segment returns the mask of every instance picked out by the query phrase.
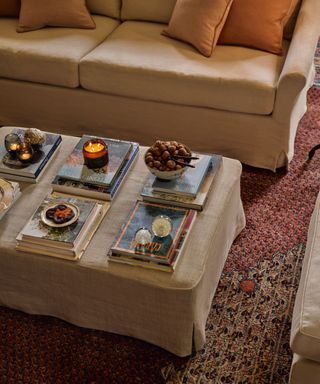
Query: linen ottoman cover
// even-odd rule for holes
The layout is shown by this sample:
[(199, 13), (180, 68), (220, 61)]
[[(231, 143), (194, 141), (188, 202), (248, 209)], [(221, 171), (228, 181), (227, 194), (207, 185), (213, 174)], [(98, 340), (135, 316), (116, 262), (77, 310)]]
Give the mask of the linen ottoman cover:
[[(98, 329), (134, 337), (144, 340), (164, 348), (178, 355), (183, 356), (191, 354), (193, 346), (197, 351), (204, 346), (205, 338), (205, 325), (215, 290), (232, 242), (245, 225), (245, 219), (240, 196), (240, 185), (241, 165), (238, 161), (224, 158), (208, 200), (204, 211), (199, 214), (190, 234), (183, 256), (173, 274), (111, 263), (106, 259), (107, 252), (139, 194), (148, 171), (144, 164), (143, 156), (145, 149), (141, 148), (141, 153), (138, 160), (81, 259), (75, 262), (15, 251), (16, 236), (47, 193), (51, 190), (50, 182), (78, 140), (70, 137), (63, 137), (62, 147), (59, 153), (47, 169), (43, 177), (37, 185), (21, 183), (23, 194), (7, 215), (0, 222), (0, 305), (11, 307), (33, 314), (52, 315), (83, 327)], [(0, 128), (0, 138), (9, 131), (5, 128)]]
[(319, 281), (320, 269), (320, 218), (319, 214), (320, 206), (320, 195), (319, 193), (312, 216), (309, 228), (307, 245), (303, 265), (300, 283), (296, 298), (293, 315), (291, 331), (291, 338), (290, 342), (293, 352), (305, 358), (320, 362), (320, 285)]

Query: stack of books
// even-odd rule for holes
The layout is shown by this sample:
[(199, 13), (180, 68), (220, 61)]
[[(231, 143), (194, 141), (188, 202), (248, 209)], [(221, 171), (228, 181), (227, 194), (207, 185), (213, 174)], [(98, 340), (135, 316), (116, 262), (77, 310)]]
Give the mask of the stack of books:
[[(46, 133), (46, 139), (44, 143), (36, 153), (34, 157), (30, 163), (23, 164), (17, 159), (10, 156), (7, 152), (5, 146), (1, 144), (0, 149), (0, 177), (13, 180), (32, 183), (36, 183), (43, 174), (46, 168), (57, 152), (62, 140), (61, 136), (57, 134)], [(21, 128), (14, 128), (11, 132), (23, 137), (25, 129)]]
[(0, 221), (3, 217), (10, 209), (18, 199), (21, 195), (19, 184), (15, 182), (10, 182), (6, 180), (2, 179), (0, 179)]
[[(108, 253), (108, 257), (111, 262), (121, 263), (163, 271), (169, 272), (173, 272), (176, 267), (187, 241), (188, 236), (197, 214), (195, 210), (186, 209), (181, 207), (172, 207), (164, 205), (145, 202), (141, 201), (137, 201), (133, 209), (129, 215)], [(136, 243), (135, 236), (137, 229), (144, 227), (151, 228), (153, 219), (160, 215), (164, 215), (170, 217), (172, 224), (172, 230), (169, 236), (161, 238), (154, 235), (151, 242), (143, 246)]]
[(141, 193), (141, 196), (144, 201), (166, 204), (198, 210), (203, 210), (206, 201), (210, 190), (213, 184), (214, 178), (222, 162), (222, 157), (218, 155), (197, 155), (200, 159), (193, 163), (196, 168), (189, 168), (177, 179), (168, 181), (166, 180), (160, 180), (153, 175), (149, 175), (147, 180)]
[(87, 196), (107, 201), (113, 199), (117, 193), (125, 177), (136, 159), (139, 152), (139, 147), (138, 143), (125, 141), (102, 138), (108, 146), (109, 163), (104, 167), (98, 170), (89, 169), (84, 163), (82, 151), (83, 145), (86, 141), (93, 137), (85, 135), (80, 140), (54, 179), (52, 183), (53, 190), (58, 192), (67, 193), (80, 196)]
[[(98, 201), (77, 197), (65, 196), (55, 193), (53, 193), (44, 200), (22, 230), (17, 237), (17, 250), (61, 258), (69, 260), (78, 260), (82, 255), (110, 206), (110, 203)], [(52, 204), (63, 204), (70, 203), (78, 207), (80, 214), (78, 219), (74, 224), (64, 227), (52, 227), (43, 223), (41, 215), (45, 207)]]

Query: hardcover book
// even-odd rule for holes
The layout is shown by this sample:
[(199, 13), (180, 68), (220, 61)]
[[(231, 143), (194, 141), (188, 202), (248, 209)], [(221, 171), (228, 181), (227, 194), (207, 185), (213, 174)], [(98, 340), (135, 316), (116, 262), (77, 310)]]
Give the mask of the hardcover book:
[[(133, 256), (139, 259), (156, 261), (163, 264), (170, 264), (174, 255), (174, 252), (177, 247), (181, 234), (190, 210), (184, 208), (172, 207), (140, 201), (138, 200), (111, 248), (111, 255), (124, 255)], [(135, 238), (135, 234), (138, 229), (142, 227), (151, 228), (153, 219), (160, 215), (164, 215), (170, 217), (172, 224), (172, 231), (167, 237), (161, 238), (154, 235), (150, 243), (143, 247), (136, 243)]]
[(159, 262), (155, 259), (144, 259), (137, 257), (134, 255), (130, 255), (112, 254), (112, 252), (109, 253), (109, 260), (115, 262), (123, 264), (128, 264), (134, 266), (142, 267), (150, 269), (168, 272), (172, 272), (174, 271), (183, 252), (185, 246), (193, 224), (195, 220), (197, 212), (191, 209), (188, 214), (178, 240), (177, 244), (172, 253), (171, 261), (169, 263), (165, 263)]
[(139, 151), (139, 146), (137, 143), (133, 143), (132, 150), (128, 154), (127, 158), (124, 163), (119, 172), (112, 185), (108, 187), (104, 187), (87, 183), (83, 183), (79, 181), (75, 181), (64, 179), (58, 176), (55, 177), (52, 183), (53, 190), (65, 193), (69, 193), (75, 195), (83, 196), (87, 196), (108, 201), (113, 199), (117, 193), (123, 181), (137, 158)]
[[(44, 199), (44, 200), (22, 230), (21, 235), (23, 240), (29, 240), (37, 243), (61, 247), (64, 248), (72, 248), (74, 245), (86, 222), (87, 222), (97, 206), (97, 203), (93, 201), (78, 199), (74, 197), (69, 197), (53, 196), (51, 195)], [(66, 227), (56, 228), (45, 225), (41, 220), (41, 212), (46, 205), (50, 203), (62, 204), (63, 202), (75, 204), (79, 208), (80, 212), (79, 218), (75, 224)]]
[[(17, 159), (12, 158), (7, 152), (3, 144), (1, 144), (0, 149), (0, 174), (4, 175), (11, 179), (16, 179), (33, 182), (38, 178), (53, 155), (62, 141), (61, 136), (57, 134), (46, 133), (46, 139), (40, 150), (36, 152), (34, 157), (30, 163), (23, 164)], [(21, 128), (14, 128), (11, 132), (17, 134), (23, 139), (25, 129)]]
[(198, 160), (191, 162), (196, 168), (188, 168), (178, 179), (172, 180), (161, 180), (156, 177), (153, 183), (152, 187), (154, 191), (176, 194), (187, 196), (196, 197), (205, 176), (211, 163), (211, 156), (207, 155), (197, 154)]
[(152, 188), (152, 186), (155, 180), (155, 176), (151, 174), (149, 175), (142, 191), (140, 195), (144, 201), (155, 202), (162, 204), (165, 204), (177, 206), (181, 206), (186, 208), (199, 210), (203, 210), (205, 204), (209, 193), (214, 183), (215, 176), (219, 169), (222, 162), (222, 157), (217, 155), (213, 155), (211, 163), (199, 190), (196, 197), (186, 196), (178, 194), (168, 193), (156, 191)]
[(82, 151), (84, 143), (93, 137), (85, 135), (80, 140), (72, 152), (67, 159), (64, 165), (59, 170), (57, 175), (59, 178), (97, 185), (103, 187), (109, 187), (113, 183), (132, 148), (132, 143), (125, 141), (102, 138), (106, 143), (108, 147), (108, 155), (109, 159), (108, 164), (101, 168), (97, 169), (89, 169), (84, 163), (83, 155)]
[[(109, 208), (111, 204), (92, 199), (62, 195), (58, 193), (54, 193), (47, 197), (17, 237), (17, 250), (32, 253), (71, 260), (76, 260), (81, 257)], [(40, 218), (41, 212), (44, 206), (50, 202), (59, 203), (67, 202), (75, 204), (80, 209), (80, 216), (77, 222), (69, 226), (60, 228), (53, 228), (43, 224)]]

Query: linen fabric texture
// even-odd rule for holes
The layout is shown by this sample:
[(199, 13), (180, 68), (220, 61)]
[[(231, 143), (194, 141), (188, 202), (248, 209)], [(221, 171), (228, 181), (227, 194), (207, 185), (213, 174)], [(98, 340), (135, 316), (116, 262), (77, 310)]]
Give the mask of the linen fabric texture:
[(17, 17), (19, 16), (20, 8), (20, 0), (0, 0), (0, 17)]
[(221, 31), (226, 21), (233, 0), (218, 0), (214, 1), (210, 0), (203, 0), (200, 2), (197, 0), (177, 0), (171, 19), (167, 28), (163, 32), (164, 35), (189, 43), (205, 56), (210, 57), (219, 37)]
[(17, 32), (23, 32), (36, 30), (47, 26), (91, 29), (95, 29), (95, 24), (86, 6), (85, 0), (48, 0), (44, 1), (40, 0), (22, 0), (18, 27), (17, 28)]
[[(121, 190), (82, 257), (77, 263), (55, 258), (18, 252), (15, 249), (17, 235), (46, 194), (50, 191), (50, 182), (78, 140), (77, 138), (64, 137), (59, 155), (53, 161), (45, 174), (38, 184), (22, 185), (23, 195), (12, 208), (6, 218), (0, 222), (0, 304), (30, 313), (56, 316), (77, 325), (132, 336), (160, 346), (178, 355), (185, 356), (191, 354), (193, 346), (197, 350), (203, 347), (205, 340), (205, 325), (215, 291), (230, 247), (234, 239), (244, 227), (245, 219), (240, 196), (240, 187), (241, 165), (238, 161), (224, 158), (207, 202), (206, 208), (195, 221), (180, 260), (173, 274), (129, 266), (108, 262), (106, 255), (135, 201), (139, 196), (143, 182), (149, 174), (142, 157), (146, 150), (141, 148), (141, 154), (125, 183), (126, 187)], [(0, 131), (2, 139), (9, 130), (3, 127)]]
[(105, 16), (93, 15), (96, 26), (95, 30), (78, 29), (75, 34), (75, 29), (65, 28), (44, 28), (28, 33), (16, 34), (16, 20), (7, 18), (0, 20), (0, 77), (9, 78), (24, 81), (73, 88), (79, 87), (80, 82), (79, 77), (79, 62), (84, 56), (98, 45), (119, 25), (119, 21)]
[(86, 0), (86, 4), (90, 12), (94, 14), (97, 14), (106, 16), (119, 19), (120, 18), (121, 0)]
[(224, 45), (237, 45), (250, 47), (276, 54), (282, 54), (282, 49), (283, 31), (285, 22), (288, 18), (289, 12), (291, 8), (293, 0), (279, 0), (275, 1), (257, 0), (234, 0), (229, 13), (228, 17), (220, 35), (218, 43)]

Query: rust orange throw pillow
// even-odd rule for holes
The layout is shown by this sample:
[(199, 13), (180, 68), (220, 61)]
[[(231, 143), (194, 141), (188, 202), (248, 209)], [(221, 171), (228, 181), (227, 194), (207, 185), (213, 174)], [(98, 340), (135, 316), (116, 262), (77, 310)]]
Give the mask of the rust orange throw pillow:
[(192, 45), (204, 55), (208, 57), (211, 55), (227, 17), (233, 0), (177, 0), (175, 7), (168, 26), (163, 33), (165, 35), (188, 43)]
[(86, 7), (85, 0), (22, 0), (18, 27), (17, 28), (17, 32), (23, 32), (30, 31), (42, 28), (46, 26), (80, 28), (91, 29), (95, 29), (95, 24), (87, 8)]
[(219, 44), (247, 46), (277, 54), (282, 54), (282, 44), (284, 24), (288, 18), (289, 11), (291, 7), (292, 0), (234, 0), (228, 18), (220, 35)]
[(20, 0), (0, 0), (0, 16), (9, 17), (19, 17), (20, 7)]

